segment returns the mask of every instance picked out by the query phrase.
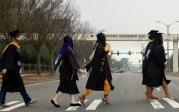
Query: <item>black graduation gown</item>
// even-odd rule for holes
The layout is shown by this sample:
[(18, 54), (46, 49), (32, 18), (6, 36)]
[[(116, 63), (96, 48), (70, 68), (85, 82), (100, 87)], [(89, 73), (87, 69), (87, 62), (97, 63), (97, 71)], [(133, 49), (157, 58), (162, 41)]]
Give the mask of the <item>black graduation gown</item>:
[(161, 86), (162, 85), (162, 81), (165, 80), (166, 80), (166, 81), (168, 85), (170, 81), (166, 79), (166, 77), (164, 71), (166, 59), (165, 54), (164, 47), (161, 45), (160, 45), (153, 43), (150, 49), (151, 49), (151, 51), (147, 60), (146, 76), (146, 82), (144, 83), (142, 83), (148, 86), (155, 87)]
[(78, 80), (77, 71), (79, 67), (78, 66), (76, 59), (76, 57), (73, 51), (69, 49), (65, 51), (64, 56), (63, 55), (61, 62), (62, 60), (62, 63), (59, 69), (60, 75), (60, 83), (57, 89), (57, 92), (60, 91), (64, 93), (71, 94), (78, 94), (79, 92), (76, 82)]
[(23, 90), (24, 88), (25, 90), (24, 84), (19, 72), (21, 64), (20, 49), (16, 46), (14, 44), (10, 44), (7, 48), (2, 55), (3, 68), (6, 68), (7, 69), (7, 73), (3, 75), (2, 80), (2, 84), (1, 91), (12, 92), (18, 92)]
[(144, 85), (146, 85), (148, 80), (147, 75), (148, 62), (147, 55), (148, 50), (150, 50), (153, 42), (151, 42), (153, 41), (149, 42), (143, 55), (142, 69), (142, 74), (143, 78), (142, 83)]
[[(87, 72), (91, 67), (91, 71), (86, 85), (86, 89), (90, 89), (100, 91), (104, 91), (104, 81), (107, 79), (111, 87), (112, 90), (115, 87), (112, 84), (112, 78), (110, 69), (107, 57), (107, 53), (102, 45), (98, 44), (98, 45), (95, 52), (94, 56), (91, 62), (86, 65)], [(104, 65), (102, 64), (103, 62), (104, 64)]]

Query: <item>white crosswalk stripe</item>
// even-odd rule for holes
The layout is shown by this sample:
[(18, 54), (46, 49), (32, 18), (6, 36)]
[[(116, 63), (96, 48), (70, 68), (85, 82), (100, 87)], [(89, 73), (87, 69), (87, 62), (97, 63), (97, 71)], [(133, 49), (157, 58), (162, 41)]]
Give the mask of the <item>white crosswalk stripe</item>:
[[(101, 99), (94, 99), (96, 100), (92, 101), (91, 105), (90, 103), (89, 106), (84, 110), (96, 110), (99, 105), (102, 101)], [(150, 103), (154, 109), (165, 109), (165, 108), (158, 100), (154, 100), (151, 102)], [(174, 108), (179, 108), (179, 103), (178, 103), (175, 101), (171, 99), (165, 98), (162, 99), (164, 100)], [(77, 111), (77, 109), (81, 106), (71, 106), (67, 108), (66, 111)], [(87, 102), (87, 101), (88, 100), (84, 101)]]
[(99, 99), (97, 99), (93, 101), (86, 109), (87, 110), (96, 110), (96, 109), (101, 102), (103, 100)]
[(23, 103), (20, 103), (9, 107), (1, 110), (0, 111), (10, 111), (20, 107), (25, 105), (24, 101)]
[[(71, 106), (67, 108), (66, 111), (73, 111), (77, 110), (80, 106)], [(84, 103), (85, 103), (89, 100), (85, 100)], [(78, 101), (78, 103), (79, 103), (79, 102)]]
[[(5, 104), (7, 105), (11, 105), (21, 102), (19, 101), (11, 101), (7, 103)], [(2, 108), (1, 106), (0, 109)]]
[(13, 101), (6, 103), (6, 105), (11, 105), (21, 102), (19, 101)]
[(150, 102), (154, 109), (164, 109), (165, 107), (157, 100), (152, 100), (154, 101)]
[[(20, 107), (24, 106), (25, 104), (24, 102), (18, 101), (11, 101), (7, 103), (6, 104), (6, 105), (10, 105), (12, 106), (2, 109), (4, 108), (0, 108), (1, 109), (0, 111), (11, 111)], [(85, 110), (96, 110), (99, 105), (102, 101), (102, 99), (95, 99), (95, 101), (94, 99)], [(172, 99), (167, 98), (163, 98), (163, 100), (167, 102), (172, 108), (178, 109), (179, 107), (179, 103)], [(154, 109), (165, 109), (165, 108), (158, 100), (154, 100), (151, 102), (150, 103)], [(67, 111), (78, 111), (78, 108), (81, 106), (71, 106), (66, 109), (64, 110)], [(85, 104), (87, 101), (89, 100), (85, 100)]]
[[(101, 99), (96, 99), (84, 110), (96, 110), (96, 109), (102, 101)], [(154, 109), (165, 109), (165, 108), (158, 100), (154, 100), (151, 102), (150, 103)], [(179, 103), (178, 103), (175, 101), (171, 99), (167, 98), (163, 98), (163, 100), (164, 100), (174, 108), (179, 108)], [(66, 111), (73, 111), (77, 110), (80, 106), (71, 106), (67, 108)]]
[(172, 99), (167, 98), (163, 98), (164, 100), (174, 108), (179, 108), (179, 104), (175, 101)]

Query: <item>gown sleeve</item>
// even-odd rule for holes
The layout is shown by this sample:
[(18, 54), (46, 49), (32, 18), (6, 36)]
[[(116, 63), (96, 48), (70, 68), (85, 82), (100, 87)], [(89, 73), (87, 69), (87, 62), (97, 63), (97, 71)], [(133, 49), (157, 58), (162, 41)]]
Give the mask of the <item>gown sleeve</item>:
[(16, 49), (14, 45), (9, 45), (7, 49), (6, 49), (2, 55), (3, 64), (3, 68), (5, 68), (9, 70), (11, 70), (15, 68), (15, 62), (16, 64), (15, 60), (17, 60), (13, 58), (16, 58)]
[(164, 47), (160, 45), (156, 45), (155, 47), (154, 45), (153, 52), (156, 62), (161, 66), (164, 67), (165, 65), (166, 59), (165, 54)]

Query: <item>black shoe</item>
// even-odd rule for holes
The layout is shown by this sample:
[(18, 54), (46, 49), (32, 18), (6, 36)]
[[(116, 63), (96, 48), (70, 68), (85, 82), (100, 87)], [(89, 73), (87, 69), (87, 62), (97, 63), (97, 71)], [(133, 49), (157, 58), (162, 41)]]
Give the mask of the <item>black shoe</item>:
[(51, 103), (56, 107), (62, 107), (60, 105), (55, 103), (53, 99), (52, 98)]
[(70, 103), (70, 106), (81, 106), (81, 104), (79, 103)]

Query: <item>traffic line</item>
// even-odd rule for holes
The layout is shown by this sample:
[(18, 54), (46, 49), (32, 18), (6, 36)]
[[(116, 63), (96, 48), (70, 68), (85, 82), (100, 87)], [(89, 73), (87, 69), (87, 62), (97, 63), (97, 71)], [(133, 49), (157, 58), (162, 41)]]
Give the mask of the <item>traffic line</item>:
[(179, 108), (179, 104), (175, 101), (172, 99), (167, 98), (163, 98), (163, 100), (164, 100), (168, 103), (174, 108)]
[(6, 105), (11, 105), (21, 102), (19, 101), (13, 101), (6, 103)]
[(25, 105), (24, 101), (23, 103), (20, 103), (16, 105), (11, 106), (7, 108), (0, 110), (1, 111), (10, 111), (17, 108)]
[[(6, 105), (11, 105), (21, 102), (19, 101), (13, 101), (6, 103)], [(1, 105), (0, 110), (2, 107)]]
[(164, 109), (165, 107), (157, 100), (153, 100), (150, 102), (151, 104), (154, 108), (155, 109)]
[[(67, 108), (66, 111), (73, 111), (77, 110), (80, 106), (71, 106)], [(84, 103), (85, 103), (89, 100), (85, 100)], [(81, 102), (76, 102), (79, 103)]]
[(101, 99), (97, 99), (93, 101), (86, 109), (87, 110), (96, 110), (97, 106), (101, 103), (102, 100)]

